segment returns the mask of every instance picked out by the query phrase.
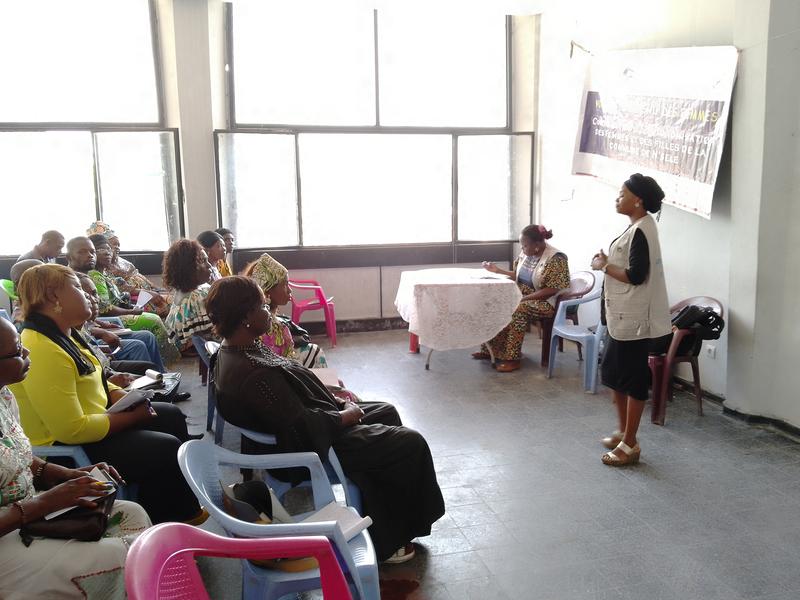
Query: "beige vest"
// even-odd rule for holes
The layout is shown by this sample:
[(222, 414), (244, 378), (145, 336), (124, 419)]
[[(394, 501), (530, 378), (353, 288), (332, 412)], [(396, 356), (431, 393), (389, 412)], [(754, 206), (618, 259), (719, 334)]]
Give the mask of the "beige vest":
[[(551, 245), (546, 243), (545, 249), (540, 257), (537, 265), (532, 272), (532, 280), (534, 291), (543, 288), (542, 281), (547, 264), (550, 259), (557, 254), (562, 253)], [(521, 252), (517, 260), (516, 271), (516, 280), (519, 281), (519, 272), (524, 261), (528, 257)], [(558, 296), (558, 292), (546, 300), (551, 306), (555, 306), (556, 299)]]
[(608, 258), (608, 264), (627, 269), (629, 268), (630, 249), (636, 230), (641, 230), (648, 242), (650, 266), (648, 277), (641, 285), (634, 285), (621, 282), (609, 276), (605, 277), (604, 290), (605, 313), (609, 333), (616, 340), (625, 341), (659, 337), (668, 334), (671, 330), (671, 325), (663, 266), (656, 224), (652, 216), (647, 214), (629, 227), (610, 247)]

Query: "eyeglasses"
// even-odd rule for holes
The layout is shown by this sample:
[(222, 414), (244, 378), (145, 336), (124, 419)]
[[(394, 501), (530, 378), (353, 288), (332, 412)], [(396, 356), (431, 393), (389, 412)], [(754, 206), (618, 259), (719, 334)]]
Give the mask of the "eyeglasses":
[(22, 357), (24, 351), (24, 347), (22, 346), (21, 342), (17, 342), (17, 351), (11, 354), (4, 356), (0, 356), (0, 360), (4, 360), (9, 359), (18, 358)]

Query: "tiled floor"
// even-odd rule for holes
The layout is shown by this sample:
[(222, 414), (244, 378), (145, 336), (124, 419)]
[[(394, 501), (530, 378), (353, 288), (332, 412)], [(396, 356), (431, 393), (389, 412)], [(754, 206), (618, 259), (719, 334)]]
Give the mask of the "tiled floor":
[[(421, 586), (408, 600), (504, 599), (509, 598), (568, 600), (599, 599), (683, 600), (740, 599), (787, 600), (800, 598), (800, 445), (775, 433), (727, 418), (714, 403), (705, 402), (705, 417), (696, 416), (694, 400), (680, 393), (668, 410), (666, 427), (649, 424), (649, 405), (640, 433), (642, 464), (619, 470), (602, 465), (599, 439), (615, 428), (610, 396), (602, 390), (596, 397), (580, 391), (581, 364), (572, 344), (557, 358), (556, 377), (548, 381), (538, 363), (538, 339), (529, 334), (523, 370), (510, 374), (497, 374), (486, 363), (471, 360), (468, 351), (434, 353), (430, 371), (424, 371), (425, 354), (408, 355), (406, 334), (396, 331), (340, 335), (338, 348), (327, 351), (329, 360), (349, 387), (366, 399), (394, 402), (408, 426), (420, 430), (430, 442), (448, 509), (430, 537), (420, 539), (418, 556), (408, 564), (382, 568), (383, 578), (420, 578)], [(197, 431), (205, 422), (204, 391), (198, 389), (194, 400), (185, 406)], [(225, 597), (238, 598), (233, 570)]]

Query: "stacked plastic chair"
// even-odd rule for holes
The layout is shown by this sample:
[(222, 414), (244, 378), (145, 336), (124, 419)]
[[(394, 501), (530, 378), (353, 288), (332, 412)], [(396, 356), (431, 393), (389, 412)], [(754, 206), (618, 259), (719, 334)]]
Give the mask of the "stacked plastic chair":
[[(181, 445), (178, 455), (179, 465), (189, 485), (201, 504), (208, 510), (212, 517), (230, 536), (246, 538), (277, 538), (289, 536), (325, 536), (337, 552), (342, 566), (356, 596), (364, 600), (379, 600), (380, 596), (376, 555), (368, 532), (364, 530), (349, 541), (345, 539), (337, 522), (274, 524), (269, 525), (248, 523), (230, 516), (223, 508), (220, 469), (220, 465), (252, 469), (270, 469), (305, 467), (310, 471), (315, 512), (335, 500), (332, 489), (318, 456), (314, 453), (299, 453), (255, 456), (238, 454), (203, 441), (194, 440)], [(246, 560), (242, 562), (243, 576), (243, 598), (250, 599), (276, 600), (287, 594), (321, 588), (319, 569), (297, 572), (286, 572), (259, 567)], [(306, 515), (297, 515), (298, 520)]]

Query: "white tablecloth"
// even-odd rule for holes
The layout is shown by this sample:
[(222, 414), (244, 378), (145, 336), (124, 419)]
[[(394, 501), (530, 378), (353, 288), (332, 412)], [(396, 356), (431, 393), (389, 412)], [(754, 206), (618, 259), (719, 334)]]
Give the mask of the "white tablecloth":
[(482, 269), (445, 268), (402, 272), (395, 305), (402, 318), (409, 323), (409, 331), (419, 336), (420, 344), (434, 350), (448, 350), (474, 347), (492, 338), (507, 325), (522, 296), (515, 282), (505, 277), (492, 274)]

